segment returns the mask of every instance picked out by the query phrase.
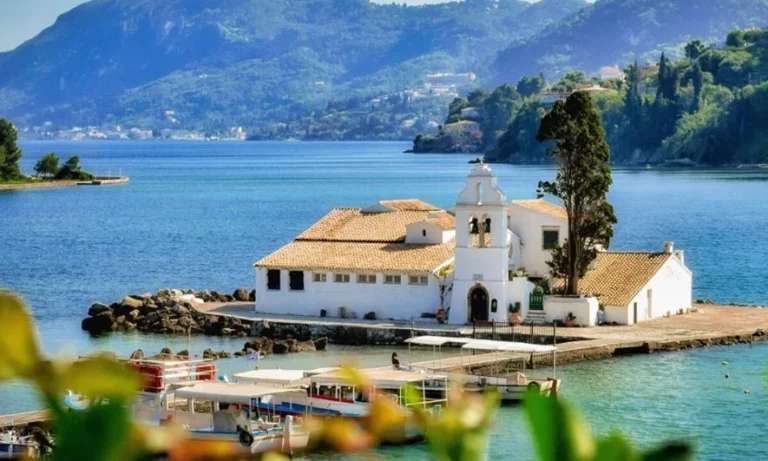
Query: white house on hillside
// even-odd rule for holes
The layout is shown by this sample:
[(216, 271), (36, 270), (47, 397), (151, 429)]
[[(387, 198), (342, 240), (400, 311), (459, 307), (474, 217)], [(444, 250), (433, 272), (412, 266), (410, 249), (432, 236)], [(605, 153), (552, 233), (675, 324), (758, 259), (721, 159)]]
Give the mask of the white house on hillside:
[[(433, 317), (443, 308), (449, 323), (456, 324), (487, 321), (508, 322), (512, 308), (518, 309), (524, 318), (550, 321), (563, 319), (571, 312), (582, 325), (595, 325), (600, 317), (609, 322), (629, 324), (653, 318), (687, 312), (691, 305), (692, 274), (685, 265), (683, 251), (675, 251), (670, 241), (660, 253), (601, 252), (579, 284), (581, 297), (542, 296), (535, 285), (538, 280), (551, 278), (548, 265), (552, 250), (566, 241), (568, 218), (562, 207), (543, 200), (516, 200), (509, 202), (488, 165), (480, 163), (473, 167), (451, 213), (416, 199), (382, 201), (365, 208), (337, 208), (301, 234), (292, 242), (256, 263), (256, 310), (265, 313), (361, 318), (373, 312), (377, 318), (408, 320), (422, 318), (423, 314)], [(562, 283), (553, 279), (550, 283), (556, 290)]]

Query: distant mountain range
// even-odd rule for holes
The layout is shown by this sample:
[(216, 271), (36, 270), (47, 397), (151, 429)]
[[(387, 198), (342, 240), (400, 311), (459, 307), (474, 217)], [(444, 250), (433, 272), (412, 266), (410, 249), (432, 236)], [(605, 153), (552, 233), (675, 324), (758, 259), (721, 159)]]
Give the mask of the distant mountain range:
[(514, 40), (528, 37), (586, 5), (585, 0), (544, 0), (533, 4), (520, 0), (468, 0), (461, 2), (413, 7), (391, 4), (383, 5), (358, 0), (93, 0), (60, 16), (55, 24), (13, 51), (0, 54), (0, 114), (22, 124), (36, 125), (49, 121), (62, 126), (122, 123), (148, 128), (180, 126), (197, 129), (238, 125), (253, 125), (324, 107), (329, 101), (382, 94), (418, 85), (429, 72), (475, 72), (482, 75), (499, 49)]
[(764, 27), (768, 24), (768, 0), (598, 0), (593, 4), (546, 28), (535, 36), (517, 41), (499, 53), (493, 66), (496, 84), (516, 80), (523, 76), (543, 72), (549, 77), (560, 75), (570, 69), (580, 69), (589, 73), (597, 72), (601, 66), (631, 64), (636, 58), (640, 63), (657, 62), (662, 51), (673, 57), (682, 53), (682, 44), (691, 39), (699, 39), (705, 42), (722, 41), (727, 33), (735, 28)]
[(678, 48), (689, 37), (720, 39), (733, 27), (765, 26), (768, 21), (768, 0), (599, 0), (594, 4), (581, 0), (477, 0), (418, 6), (377, 4), (364, 0), (93, 0), (60, 16), (55, 24), (13, 51), (0, 54), (0, 115), (22, 126), (38, 126), (49, 121), (51, 127), (118, 124), (149, 129), (178, 128), (206, 131), (236, 126), (251, 128), (323, 112), (330, 102), (372, 98), (418, 87), (430, 72), (473, 72), (479, 75), (478, 84), (489, 87), (500, 82), (515, 82), (522, 76), (544, 72), (550, 79), (573, 67), (593, 72), (603, 65), (628, 63), (636, 57), (656, 60), (662, 48)]

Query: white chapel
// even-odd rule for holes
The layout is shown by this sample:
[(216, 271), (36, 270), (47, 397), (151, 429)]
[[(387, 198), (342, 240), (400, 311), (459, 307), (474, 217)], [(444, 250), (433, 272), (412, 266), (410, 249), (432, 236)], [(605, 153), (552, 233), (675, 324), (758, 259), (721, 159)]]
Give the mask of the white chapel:
[(537, 284), (543, 282), (557, 289), (559, 280), (551, 280), (547, 263), (554, 248), (563, 244), (567, 233), (567, 215), (562, 207), (542, 199), (508, 201), (489, 165), (478, 163), (472, 169), (452, 211), (448, 211), (416, 199), (384, 200), (364, 208), (336, 208), (281, 249), (256, 262), (256, 312), (331, 317), (407, 320), (440, 319), (452, 324), (493, 321), (508, 322), (516, 311), (525, 320), (556, 321), (573, 314), (580, 325), (595, 325), (599, 320), (627, 324), (689, 311), (691, 304), (692, 273), (685, 265), (683, 251), (675, 251), (673, 243), (666, 241), (661, 252), (601, 252), (580, 284), (582, 299), (569, 299), (543, 294)]

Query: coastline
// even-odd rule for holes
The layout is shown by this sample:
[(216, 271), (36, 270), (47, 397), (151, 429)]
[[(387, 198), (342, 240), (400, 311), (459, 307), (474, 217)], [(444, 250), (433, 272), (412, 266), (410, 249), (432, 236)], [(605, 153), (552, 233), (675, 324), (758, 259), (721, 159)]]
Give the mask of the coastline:
[(33, 190), (70, 187), (88, 185), (109, 185), (124, 184), (130, 181), (129, 177), (94, 177), (92, 181), (63, 180), (61, 181), (47, 181), (12, 184), (0, 184), (0, 191), (10, 191)]

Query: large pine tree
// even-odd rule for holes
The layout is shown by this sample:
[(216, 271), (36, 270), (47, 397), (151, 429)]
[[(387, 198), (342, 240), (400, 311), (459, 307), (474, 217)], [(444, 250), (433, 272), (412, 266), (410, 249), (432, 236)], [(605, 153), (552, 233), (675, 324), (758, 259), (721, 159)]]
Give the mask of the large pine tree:
[(566, 284), (565, 295), (578, 295), (579, 279), (583, 276), (589, 265), (597, 256), (598, 248), (608, 248), (613, 234), (613, 226), (617, 221), (612, 207), (607, 200), (607, 194), (612, 183), (609, 149), (599, 115), (588, 93), (576, 91), (565, 102), (557, 101), (551, 111), (543, 118), (537, 137), (538, 142), (555, 141), (555, 147), (551, 153), (558, 166), (558, 172), (554, 181), (539, 181), (539, 195), (552, 195), (562, 202), (568, 216), (568, 234), (564, 247), (558, 247), (553, 251), (550, 266), (555, 277), (565, 278)]

